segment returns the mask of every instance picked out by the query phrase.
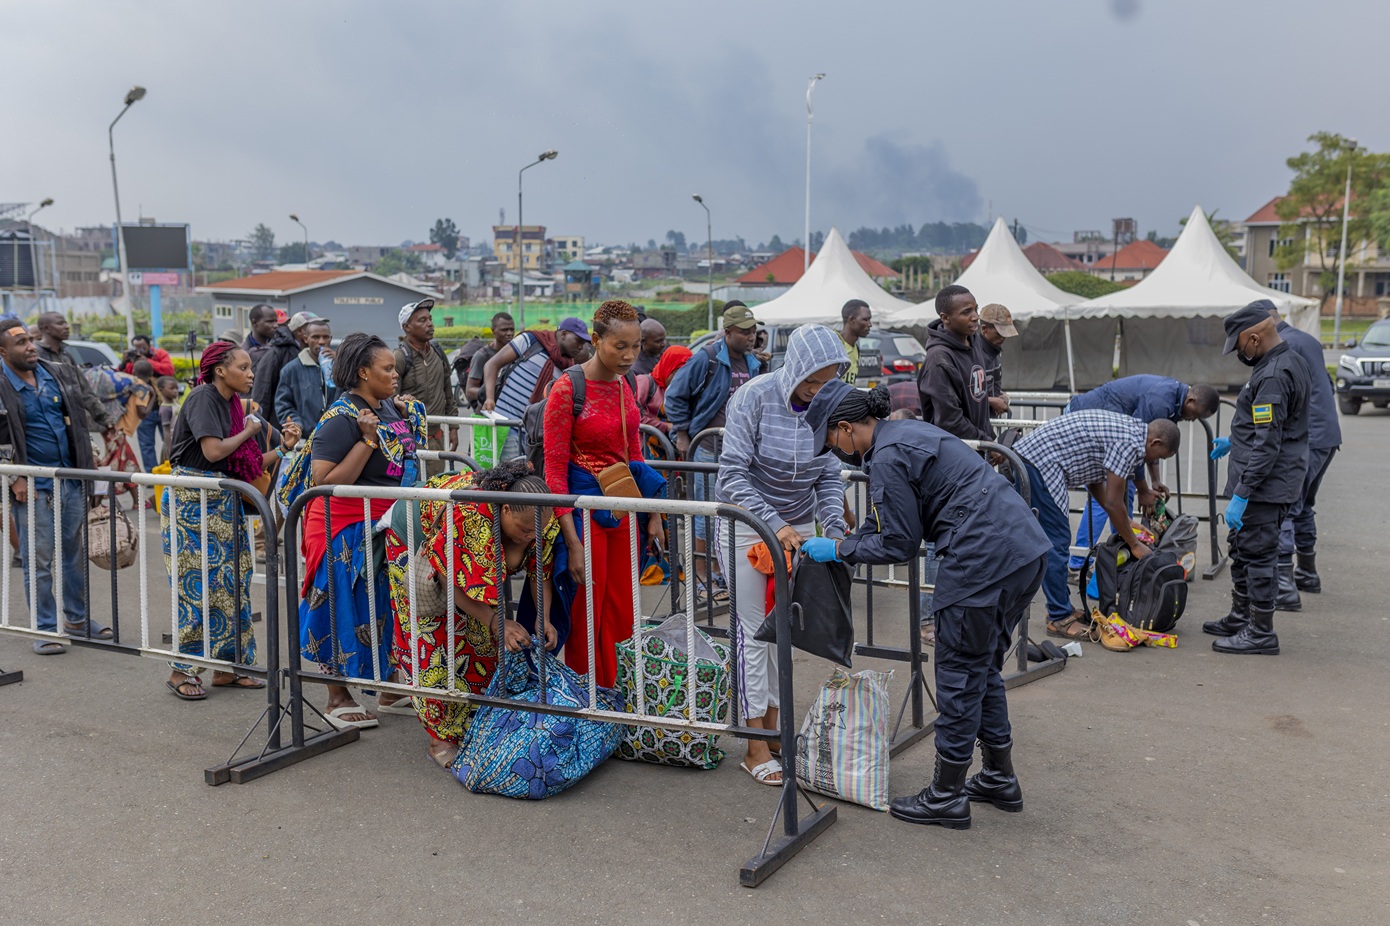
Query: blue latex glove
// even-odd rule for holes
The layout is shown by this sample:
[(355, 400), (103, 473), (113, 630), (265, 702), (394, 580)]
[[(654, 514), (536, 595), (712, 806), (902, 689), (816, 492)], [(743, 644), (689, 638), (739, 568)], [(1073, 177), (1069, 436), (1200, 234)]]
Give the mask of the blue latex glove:
[(827, 537), (813, 537), (803, 542), (800, 548), (802, 554), (817, 562), (838, 562), (837, 542)]
[(1225, 437), (1217, 437), (1213, 443), (1213, 448), (1210, 454), (1211, 460), (1217, 460), (1225, 456), (1230, 452), (1231, 446), (1230, 439)]
[(1243, 526), (1243, 516), (1248, 503), (1248, 499), (1237, 496), (1233, 496), (1227, 504), (1224, 515), (1225, 521), (1230, 530), (1239, 531)]

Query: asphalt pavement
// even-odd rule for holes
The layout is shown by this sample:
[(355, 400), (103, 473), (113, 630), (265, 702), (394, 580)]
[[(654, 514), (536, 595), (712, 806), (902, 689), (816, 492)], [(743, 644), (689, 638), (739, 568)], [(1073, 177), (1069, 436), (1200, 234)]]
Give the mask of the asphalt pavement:
[[(1011, 692), (1016, 762), (1027, 799), (1021, 815), (977, 806), (969, 832), (910, 826), (871, 810), (840, 803), (838, 822), (759, 889), (740, 888), (736, 869), (759, 848), (778, 794), (738, 770), (739, 745), (715, 772), (696, 772), (610, 761), (569, 792), (535, 804), (470, 794), (426, 757), (424, 735), (411, 718), (388, 715), (358, 742), (245, 785), (206, 786), (201, 771), (231, 754), (264, 705), (257, 693), (215, 690), (204, 703), (180, 703), (163, 687), (167, 672), (157, 661), (78, 647), (59, 658), (33, 655), (25, 638), (0, 633), (0, 668), (24, 670), (25, 682), (0, 689), (0, 924), (383, 923), (709, 923), (1178, 924), (1372, 924), (1390, 921), (1390, 696), (1385, 681), (1390, 649), (1385, 573), (1390, 502), (1383, 477), (1390, 450), (1390, 413), (1369, 409), (1344, 423), (1346, 445), (1331, 467), (1320, 505), (1322, 595), (1306, 595), (1302, 613), (1276, 617), (1284, 653), (1276, 658), (1215, 655), (1198, 624), (1225, 612), (1230, 577), (1194, 582), (1178, 649), (1109, 653), (1091, 644), (1060, 673)], [(931, 774), (933, 751), (929, 740), (892, 761), (892, 793), (916, 792)], [(905, 596), (879, 591), (880, 643), (906, 640)], [(827, 663), (800, 655), (794, 664), (800, 712), (830, 671)], [(123, 595), (123, 614), (135, 614), (134, 590)]]

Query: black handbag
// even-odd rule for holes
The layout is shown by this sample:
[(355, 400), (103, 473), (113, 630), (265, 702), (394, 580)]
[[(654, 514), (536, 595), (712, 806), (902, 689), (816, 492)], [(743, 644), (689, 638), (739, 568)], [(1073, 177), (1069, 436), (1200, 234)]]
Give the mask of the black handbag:
[[(850, 668), (854, 644), (854, 634), (850, 596), (852, 573), (849, 566), (840, 562), (819, 563), (803, 556), (796, 556), (791, 577), (791, 597), (794, 607), (790, 616), (792, 646)], [(774, 613), (768, 615), (753, 637), (757, 642), (777, 643), (776, 619)]]

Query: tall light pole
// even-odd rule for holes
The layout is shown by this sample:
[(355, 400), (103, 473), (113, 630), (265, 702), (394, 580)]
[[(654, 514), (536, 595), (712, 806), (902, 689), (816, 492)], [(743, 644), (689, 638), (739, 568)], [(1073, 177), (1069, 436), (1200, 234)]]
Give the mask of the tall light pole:
[(522, 179), (524, 171), (545, 161), (555, 159), (558, 155), (558, 151), (552, 149), (542, 152), (535, 161), (521, 168), (518, 173), (518, 220), (516, 238), (516, 251), (518, 267), (518, 313), (517, 322), (518, 330), (525, 330), (524, 306), (525, 302), (524, 286), (523, 213)]
[(114, 149), (114, 127), (133, 104), (145, 97), (147, 90), (138, 85), (131, 88), (124, 98), (124, 107), (108, 127), (108, 138), (117, 224), (117, 245), (120, 273), (121, 271), (124, 311), (126, 318), (128, 339), (134, 336), (133, 308), (131, 302), (128, 275), (128, 265), (123, 233)]
[(812, 98), (816, 84), (825, 77), (825, 73), (818, 73), (808, 79), (808, 87), (806, 95), (807, 119), (805, 211), (805, 217), (803, 243), (804, 247), (803, 274), (808, 270), (810, 254), (810, 207), (811, 185), (811, 140), (813, 117), (813, 107)]
[[(43, 307), (43, 299), (40, 289), (38, 268), (32, 223), (33, 218), (41, 211), (54, 203), (54, 198), (46, 197), (41, 202), (38, 207), (31, 211), (26, 218), (26, 230), (28, 234), (31, 263), (31, 270), (34, 276), (34, 289), (41, 312)], [(14, 264), (16, 281), (18, 283), (18, 264), (16, 251)]]
[(310, 258), (308, 233), (306, 227), (296, 214), (290, 214), (289, 217), (292, 221), (299, 225), (303, 231), (304, 237), (304, 264), (307, 271)]
[(708, 330), (714, 331), (713, 282), (713, 258), (712, 235), (712, 221), (709, 207), (703, 200), (701, 194), (693, 194), (692, 199), (703, 207), (707, 214), (707, 222), (708, 278), (709, 282), (708, 303)]
[(1343, 304), (1343, 289), (1345, 269), (1352, 171), (1354, 156), (1358, 146), (1356, 139), (1346, 139), (1349, 143), (1347, 173), (1346, 178), (1337, 281), (1337, 289), (1334, 316), (1334, 331), (1333, 348), (1340, 346), (1340, 327)]

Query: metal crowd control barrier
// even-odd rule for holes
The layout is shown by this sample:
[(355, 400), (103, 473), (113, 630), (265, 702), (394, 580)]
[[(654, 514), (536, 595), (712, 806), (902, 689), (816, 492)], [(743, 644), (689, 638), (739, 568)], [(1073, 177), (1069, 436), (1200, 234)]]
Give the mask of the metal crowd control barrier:
[[(461, 431), (466, 427), (474, 431), (479, 428), (491, 430), (496, 451), (500, 455), (501, 445), (495, 441), (498, 428), (521, 428), (524, 422), (513, 419), (501, 419), (461, 416), (427, 416), (427, 425), (441, 425), (445, 446), (448, 446), (451, 429)], [(676, 450), (668, 437), (653, 426), (642, 424), (639, 429), (643, 435), (656, 441), (664, 459), (672, 460), (677, 458)], [(439, 459), (464, 461), (475, 471), (488, 468), (477, 459), (478, 454), (465, 454), (460, 451), (442, 451), (447, 455)], [(430, 455), (439, 451), (421, 452), (423, 459), (435, 459)]]
[[(760, 884), (837, 819), (833, 804), (818, 805), (796, 784), (796, 742), (798, 717), (794, 700), (790, 632), (792, 612), (785, 563), (774, 562), (780, 719), (778, 731), (741, 725), (737, 690), (733, 693), (732, 722), (725, 724), (694, 719), (696, 670), (688, 660), (685, 677), (689, 689), (684, 717), (658, 716), (647, 710), (642, 658), (635, 660), (635, 711), (611, 711), (596, 707), (597, 685), (592, 671), (587, 675), (588, 707), (573, 708), (545, 702), (544, 662), (539, 667), (542, 701), (534, 702), (454, 689), (456, 666), (449, 660), (447, 688), (435, 688), (385, 679), (374, 656), (379, 642), (375, 612), (369, 618), (373, 663), (372, 678), (335, 676), (304, 668), (298, 657), (288, 667), (292, 749), (308, 750), (317, 740), (320, 752), (358, 739), (358, 729), (310, 736), (305, 720), (303, 684), (310, 683), (363, 687), (381, 692), (627, 725), (640, 725), (707, 735), (716, 734), (783, 743), (783, 783), (769, 833), (759, 853), (740, 868), (740, 882), (747, 887)], [(289, 508), (283, 529), (287, 543), (296, 536), (310, 501), (324, 499), (325, 536), (332, 538), (330, 499), (360, 499), (369, 524), (372, 500), (436, 501), (453, 505), (487, 503), (493, 506), (499, 557), (503, 556), (500, 506), (533, 507), (540, 537), (542, 508), (572, 507), (583, 520), (586, 536), (592, 536), (591, 510), (626, 511), (631, 555), (631, 582), (634, 604), (633, 639), (636, 652), (642, 653), (648, 615), (642, 614), (638, 531), (634, 514), (647, 513), (683, 522), (687, 570), (693, 569), (691, 516), (716, 518), (749, 526), (770, 549), (779, 545), (774, 531), (743, 509), (732, 505), (649, 499), (551, 495), (473, 490), (401, 489), (349, 486), (322, 486), (309, 489)], [(285, 571), (289, 639), (294, 646), (299, 644), (300, 562), (290, 556)], [(412, 660), (419, 653), (419, 618), (413, 601), (395, 616), (409, 642)], [(407, 566), (407, 588), (414, 584), (417, 519), (410, 517), (407, 537), (400, 538), (410, 554)], [(502, 578), (494, 618), (499, 649), (509, 593), (506, 578)], [(693, 597), (687, 592), (687, 659), (693, 660), (695, 637)], [(447, 559), (452, 560), (455, 538), (452, 511), (445, 516)], [(455, 614), (455, 586), (450, 581), (445, 615)], [(595, 653), (595, 627), (591, 619), (586, 629), (589, 654)], [(799, 815), (798, 793), (804, 795), (812, 810), (808, 816)], [(539, 636), (545, 639), (546, 609), (538, 606)], [(455, 621), (449, 620), (449, 653), (455, 653)], [(589, 615), (593, 613), (593, 585), (585, 582)], [(372, 562), (373, 535), (367, 531), (367, 562)], [(327, 592), (331, 609), (337, 593), (330, 582)], [(591, 574), (590, 547), (586, 545), (586, 574)], [(367, 582), (380, 580), (368, 570)], [(542, 551), (535, 549), (537, 571)], [(779, 816), (783, 834), (775, 835)], [(730, 624), (738, 619), (731, 609)]]
[[(54, 537), (52, 587), (55, 629), (39, 629), (36, 601), (39, 588), (36, 567), (27, 569), (28, 622), (17, 624), (10, 612), (10, 569), (0, 570), (0, 629), (47, 641), (111, 650), (267, 680), (265, 709), (225, 763), (205, 769), (205, 780), (211, 785), (256, 778), (270, 767), (288, 763), (280, 744), (281, 701), (279, 684), (280, 634), (278, 595), (279, 550), (272, 536), (267, 538), (265, 567), (264, 668), (246, 663), (240, 640), (243, 633), (241, 583), (235, 583), (234, 656), (230, 660), (210, 657), (210, 596), (201, 596), (202, 656), (181, 652), (179, 642), (180, 577), (177, 546), (170, 544), (173, 574), (168, 577), (168, 597), (151, 593), (148, 554), (148, 490), (183, 489), (198, 492), (200, 509), (201, 589), (209, 589), (208, 493), (233, 492), (266, 523), (274, 524), (268, 501), (247, 483), (227, 478), (199, 477), (0, 464), (0, 476), (26, 479), (29, 500), (22, 525), (31, 555), (38, 530), (35, 479), (55, 479), (52, 497)], [(135, 520), (139, 619), (138, 643), (122, 641), (120, 573), (125, 570), (114, 568), (109, 571), (110, 609), (111, 640), (93, 639), (91, 628), (96, 617), (85, 520), (93, 499), (93, 484), (134, 484), (135, 508), (126, 515)], [(80, 544), (84, 575), (83, 587), (87, 621), (81, 634), (66, 625), (64, 607), (63, 551), (68, 544)], [(63, 532), (63, 481), (83, 484), (84, 526), (73, 537)], [(166, 648), (151, 618), (153, 602), (161, 600), (169, 601), (170, 646)], [(266, 721), (265, 745), (251, 758), (236, 758), (262, 720)], [(246, 536), (243, 511), (230, 536), (233, 563), (239, 562)], [(0, 519), (9, 524), (15, 507), (9, 490), (0, 490)], [(113, 560), (118, 546), (118, 518), (108, 515), (109, 547)], [(170, 523), (176, 525), (180, 502), (171, 490), (167, 498)], [(105, 502), (126, 514), (108, 491)]]

